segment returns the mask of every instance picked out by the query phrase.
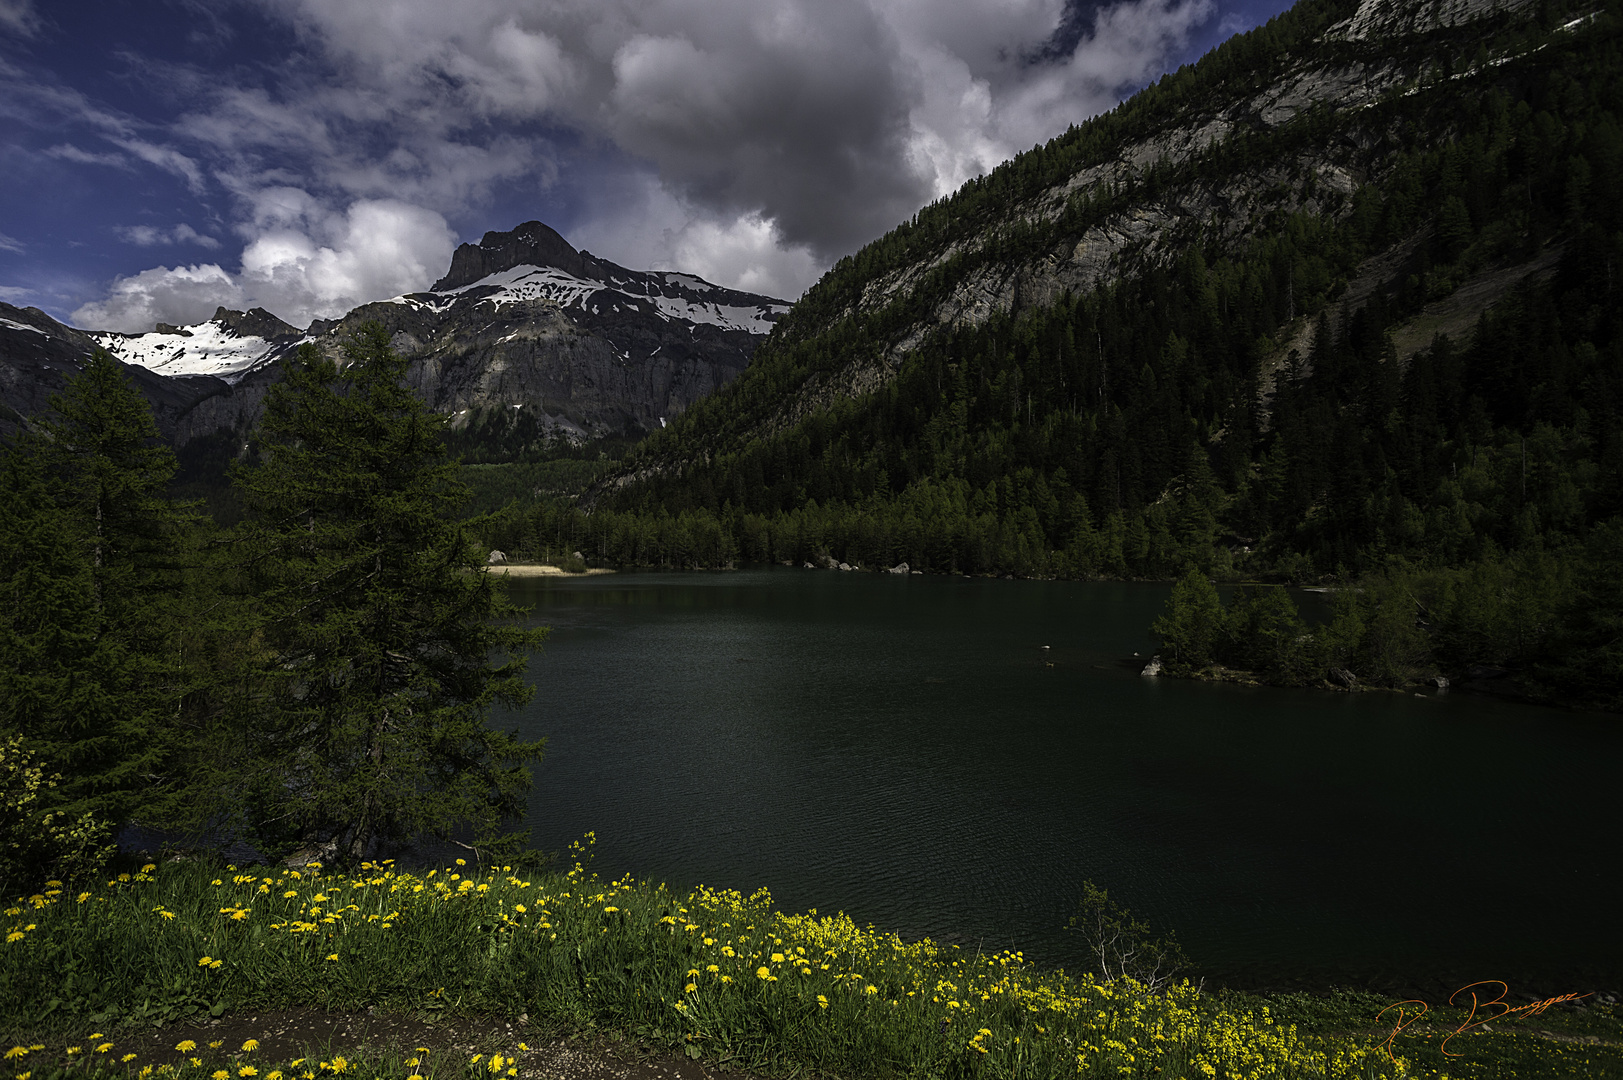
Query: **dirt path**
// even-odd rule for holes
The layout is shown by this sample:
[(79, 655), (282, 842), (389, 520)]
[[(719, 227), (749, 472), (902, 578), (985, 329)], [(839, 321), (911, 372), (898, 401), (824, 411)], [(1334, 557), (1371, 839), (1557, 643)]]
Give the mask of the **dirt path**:
[[(193, 1056), (203, 1058), (208, 1069), (227, 1065), (233, 1074), (252, 1057), (262, 1077), (272, 1063), (283, 1068), (302, 1056), (312, 1062), (387, 1056), (414, 1057), (439, 1064), (438, 1074), (456, 1076), (473, 1055), (499, 1053), (517, 1065), (519, 1080), (764, 1080), (760, 1076), (694, 1060), (671, 1050), (599, 1033), (560, 1037), (520, 1019), (449, 1017), (437, 1020), (409, 1014), (341, 1013), (312, 1008), (282, 1010), (249, 1010), (198, 1023), (176, 1023), (136, 1032), (110, 1032), (104, 1038), (113, 1045), (106, 1058), (116, 1060), (133, 1053), (132, 1067), (170, 1063), (181, 1067)], [(29, 1061), (37, 1070), (65, 1047), (51, 1045)], [(81, 1059), (95, 1052), (88, 1031), (76, 1055)], [(239, 1050), (249, 1039), (259, 1044), (250, 1056)], [(183, 1052), (177, 1048), (186, 1040), (196, 1045)]]

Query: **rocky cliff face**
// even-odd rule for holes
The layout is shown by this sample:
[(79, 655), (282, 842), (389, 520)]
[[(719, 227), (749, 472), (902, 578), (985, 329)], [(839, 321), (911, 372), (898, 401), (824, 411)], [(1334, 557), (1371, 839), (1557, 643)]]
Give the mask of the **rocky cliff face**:
[(35, 309), (0, 308), (0, 426), (43, 411), (48, 398), (90, 350), (100, 345), (129, 366), (160, 415), (161, 430), (178, 444), (228, 431), (241, 436), (257, 423), (264, 394), (277, 378), (277, 361), (302, 344), (312, 343), (336, 359), (354, 326), (373, 319), (389, 328), (396, 348), (411, 359), (410, 378), (432, 407), (461, 423), (485, 410), (527, 410), (543, 429), (578, 438), (656, 430), (701, 397), (737, 376), (789, 305), (781, 300), (718, 287), (688, 274), (633, 271), (572, 248), (559, 234), (537, 221), (459, 247), (447, 275), (431, 290), (363, 306), (336, 320), (318, 321), (303, 332), (261, 309), (238, 313), (221, 308), (206, 322), (184, 327), (161, 325), (148, 334), (95, 333), (66, 328)]

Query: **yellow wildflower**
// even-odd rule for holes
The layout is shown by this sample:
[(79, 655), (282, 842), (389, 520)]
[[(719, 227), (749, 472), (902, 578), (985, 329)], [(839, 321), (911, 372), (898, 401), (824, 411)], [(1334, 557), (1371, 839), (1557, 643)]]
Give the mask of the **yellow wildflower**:
[(251, 1038), (242, 1043), (241, 1050), (244, 1052), (253, 1052), (260, 1048), (257, 1040)]

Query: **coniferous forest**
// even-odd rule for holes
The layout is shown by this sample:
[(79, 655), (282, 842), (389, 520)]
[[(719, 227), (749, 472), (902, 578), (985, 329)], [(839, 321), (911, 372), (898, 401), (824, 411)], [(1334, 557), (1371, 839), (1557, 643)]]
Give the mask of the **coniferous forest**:
[(501, 830), (522, 814), (528, 771), (542, 748), (487, 725), (491, 705), (523, 703), (534, 690), (523, 677), (525, 654), (538, 647), (546, 631), (523, 629), (458, 512), (469, 495), (444, 447), (444, 422), (413, 394), (384, 331), (374, 323), (347, 345), (343, 371), (308, 347), (292, 358), (267, 403), (258, 454), (232, 473), (243, 516), (225, 529), (168, 493), (176, 458), (158, 439), (148, 405), (106, 353), (96, 355), (53, 403), (53, 416), (0, 451), (0, 732), (0, 778), (8, 812), (0, 818), (0, 889), (95, 870), (119, 829), (135, 821), (217, 841), (242, 841), (272, 856), (315, 845), (310, 856), (352, 863), (390, 846), (458, 830), (487, 853), (520, 855), (527, 844)]

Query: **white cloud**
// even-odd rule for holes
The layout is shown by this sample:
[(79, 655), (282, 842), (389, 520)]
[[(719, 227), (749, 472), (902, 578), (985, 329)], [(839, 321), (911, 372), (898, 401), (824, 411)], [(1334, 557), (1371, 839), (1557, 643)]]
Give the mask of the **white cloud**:
[(218, 265), (210, 263), (186, 266), (152, 268), (131, 276), (116, 278), (106, 299), (81, 306), (69, 316), (74, 325), (89, 329), (134, 332), (148, 332), (157, 321), (188, 325), (209, 318), (217, 306), (243, 307), (243, 292), (233, 277)]
[(244, 248), (240, 270), (233, 275), (215, 263), (150, 269), (115, 280), (106, 298), (80, 307), (70, 316), (77, 326), (140, 333), (159, 321), (185, 325), (207, 319), (219, 305), (231, 308), (263, 307), (295, 325), (306, 325), (312, 318), (337, 316), (360, 304), (427, 287), (448, 265), (455, 238), (440, 215), (393, 200), (356, 201), (343, 214), (325, 213), (316, 202), (289, 188), (264, 206), (261, 232)]
[(219, 248), (220, 242), (212, 236), (200, 233), (188, 224), (182, 223), (168, 228), (144, 225), (115, 227), (114, 232), (126, 242), (139, 246), (152, 246), (182, 244), (194, 244), (211, 250)]
[(42, 20), (33, 7), (31, 0), (0, 0), (0, 32), (9, 32), (22, 37), (31, 37), (40, 27)]
[(87, 151), (73, 144), (59, 144), (42, 151), (46, 156), (75, 163), (105, 166), (127, 169), (131, 166), (129, 162), (123, 155), (116, 153), (99, 153)]
[(171, 148), (160, 146), (139, 138), (114, 138), (113, 142), (138, 158), (184, 180), (195, 194), (204, 190), (202, 170), (193, 159)]
[(724, 222), (686, 205), (665, 190), (653, 176), (645, 175), (612, 185), (599, 194), (603, 205), (593, 209), (587, 222), (570, 233), (569, 240), (581, 248), (608, 255), (621, 264), (640, 269), (683, 271), (731, 288), (794, 300), (820, 276), (825, 266), (807, 247), (786, 244), (774, 223), (755, 215)]
[[(1182, 58), (1193, 32), (1212, 18), (1215, 0), (1124, 0), (1094, 10), (1075, 0), (745, 0), (439, 0), (255, 0), (296, 31), (303, 50), (251, 86), (198, 75), (187, 112), (159, 127), (102, 109), (75, 91), (21, 86), (33, 113), (69, 117), (123, 153), (97, 153), (65, 141), (47, 152), (69, 162), (165, 169), (197, 193), (225, 190), (234, 201), (230, 227), (244, 244), (240, 269), (227, 276), (243, 295), (294, 322), (427, 284), (445, 270), (451, 246), (444, 219), (471, 216), (493, 199), (569, 206), (569, 219), (551, 222), (600, 254), (629, 266), (684, 269), (731, 286), (795, 297), (829, 263), (1014, 154), (1108, 107)], [(191, 272), (182, 266), (124, 277), (106, 301), (84, 307), (129, 321), (212, 285), (177, 276), (167, 294), (142, 274)], [(136, 243), (184, 242), (158, 230), (126, 237)]]
[[(259, 124), (225, 123), (224, 142), (283, 139), (306, 148), (343, 146), (339, 133), (352, 125), (394, 124), (396, 153), (352, 158), (338, 149), (328, 177), (352, 197), (375, 197), (388, 190), (442, 210), (553, 156), (551, 148), (521, 133), (529, 123), (558, 124), (601, 139), (651, 166), (667, 193), (719, 230), (748, 232), (751, 222), (770, 222), (786, 249), (810, 249), (824, 263), (872, 238), (914, 210), (1011, 156), (1116, 103), (1121, 93), (1160, 74), (1213, 12), (1213, 0), (1126, 0), (1091, 11), (1074, 0), (584, 0), (467, 0), (454, 6), (431, 0), (260, 0), (318, 46), (340, 78), (278, 103), (256, 91), (229, 106)], [(509, 132), (514, 145), (488, 157), (473, 153), (473, 129), (487, 123)], [(200, 113), (194, 127), (200, 134), (216, 121)]]
[(0, 232), (0, 250), (11, 252), (17, 254), (21, 254), (25, 252), (25, 247), (21, 242), (6, 234)]

